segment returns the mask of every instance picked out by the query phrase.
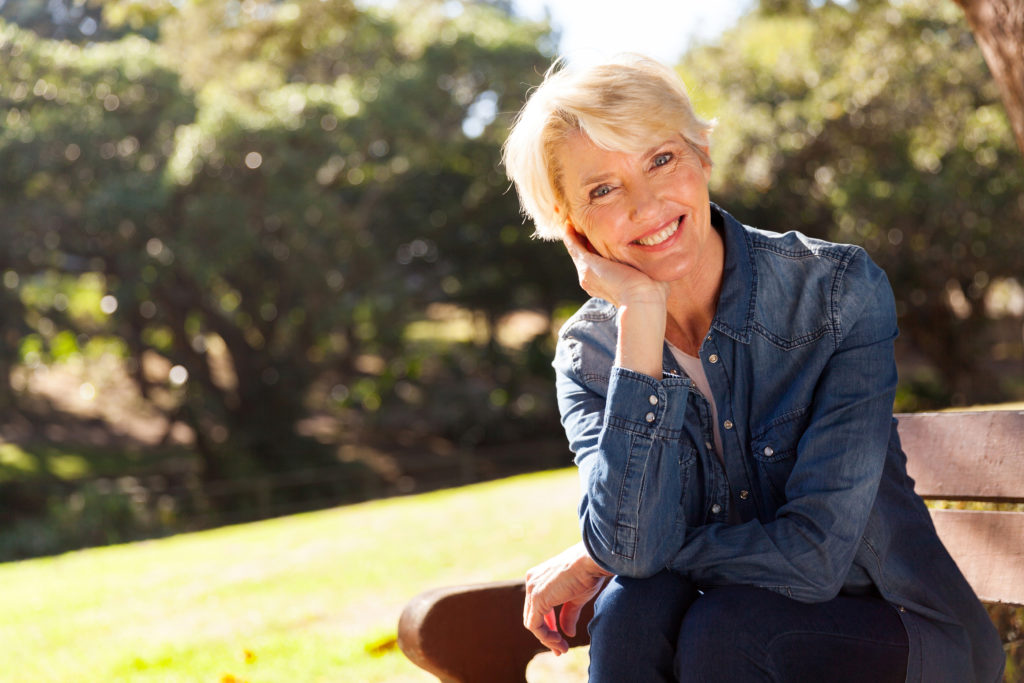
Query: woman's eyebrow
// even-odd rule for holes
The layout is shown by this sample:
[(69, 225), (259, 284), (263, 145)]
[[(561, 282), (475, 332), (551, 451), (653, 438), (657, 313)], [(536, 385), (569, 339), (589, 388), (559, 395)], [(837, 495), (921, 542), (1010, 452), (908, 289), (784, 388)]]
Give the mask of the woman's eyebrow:
[(603, 182), (609, 178), (612, 174), (605, 172), (600, 172), (596, 174), (585, 179), (579, 186), (583, 188), (588, 187), (594, 184)]
[(669, 146), (674, 146), (677, 144), (676, 140), (669, 138), (653, 146), (643, 153), (643, 157), (647, 158), (660, 152)]

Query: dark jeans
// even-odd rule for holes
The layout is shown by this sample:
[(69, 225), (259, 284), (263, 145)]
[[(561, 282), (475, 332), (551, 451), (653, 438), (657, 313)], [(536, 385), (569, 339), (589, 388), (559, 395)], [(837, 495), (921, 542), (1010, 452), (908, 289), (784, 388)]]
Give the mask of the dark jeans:
[(770, 681), (774, 683), (827, 682), (901, 683), (905, 679), (908, 653), (907, 635), (895, 609), (879, 597), (841, 596), (825, 603), (805, 604), (767, 590), (743, 586), (712, 588), (701, 594), (681, 575), (666, 571), (647, 579), (614, 578), (597, 599), (594, 620), (590, 623), (591, 643), (590, 682), (737, 682)]

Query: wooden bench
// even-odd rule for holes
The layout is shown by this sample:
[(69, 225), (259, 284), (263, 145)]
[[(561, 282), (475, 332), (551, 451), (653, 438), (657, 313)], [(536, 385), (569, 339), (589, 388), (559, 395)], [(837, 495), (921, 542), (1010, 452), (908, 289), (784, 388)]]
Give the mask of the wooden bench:
[[(545, 648), (521, 625), (525, 588), (522, 581), (507, 582), (442, 588), (422, 593), (407, 604), (400, 618), (398, 641), (403, 652), (414, 663), (446, 682), (475, 683), (523, 683), (528, 662)], [(908, 470), (916, 482), (916, 490), (924, 499), (997, 503), (1024, 503), (1024, 411), (987, 411), (977, 412), (924, 413), (899, 415), (901, 440), (908, 459)], [(953, 509), (931, 510), (938, 533), (979, 597), (985, 602), (1024, 605), (1024, 511), (988, 511)], [(582, 615), (576, 637), (568, 640), (572, 646), (585, 645), (589, 640), (585, 626), (592, 615), (592, 603)]]

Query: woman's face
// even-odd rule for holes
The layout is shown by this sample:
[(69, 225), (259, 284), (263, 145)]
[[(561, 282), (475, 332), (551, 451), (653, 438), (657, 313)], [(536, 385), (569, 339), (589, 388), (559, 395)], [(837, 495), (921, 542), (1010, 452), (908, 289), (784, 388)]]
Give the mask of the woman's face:
[(610, 151), (597, 147), (581, 132), (569, 135), (561, 151), (566, 207), (559, 207), (559, 211), (567, 211), (569, 224), (586, 238), (594, 250), (604, 257), (636, 267), (653, 279), (666, 282), (694, 276), (701, 266), (701, 256), (712, 235), (708, 189), (710, 169), (680, 135), (658, 142), (640, 154)]

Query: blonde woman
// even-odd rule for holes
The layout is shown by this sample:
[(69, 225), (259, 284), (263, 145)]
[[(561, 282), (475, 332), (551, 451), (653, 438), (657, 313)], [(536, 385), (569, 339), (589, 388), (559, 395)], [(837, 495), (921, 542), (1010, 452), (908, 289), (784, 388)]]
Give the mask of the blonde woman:
[(998, 681), (1004, 656), (993, 624), (939, 540), (907, 474), (892, 410), (896, 381), (893, 344), (897, 331), (892, 291), (883, 272), (857, 247), (746, 227), (709, 200), (711, 125), (697, 117), (675, 72), (645, 58), (632, 56), (581, 69), (556, 64), (525, 104), (505, 144), (505, 165), (539, 237), (563, 241), (578, 271), (581, 287), (592, 297), (561, 330), (554, 363), (561, 419), (581, 473), (581, 542), (528, 573), (524, 623), (553, 652), (567, 650), (553, 608), (563, 604), (561, 629), (572, 635), (581, 606), (598, 595), (591, 630), (591, 681)]

